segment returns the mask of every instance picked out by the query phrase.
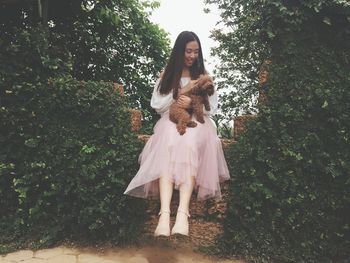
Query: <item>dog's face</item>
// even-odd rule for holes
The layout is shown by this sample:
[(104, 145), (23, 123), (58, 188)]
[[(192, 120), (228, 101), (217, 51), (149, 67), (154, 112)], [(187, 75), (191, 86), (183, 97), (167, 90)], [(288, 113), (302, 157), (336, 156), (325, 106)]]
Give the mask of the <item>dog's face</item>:
[(198, 87), (199, 86), (201, 91), (205, 94), (209, 95), (209, 96), (213, 95), (214, 91), (214, 86), (212, 78), (208, 75), (200, 75), (198, 83)]
[(213, 79), (208, 75), (200, 75), (199, 77), (198, 84), (197, 84), (200, 90), (200, 92), (206, 94), (210, 96), (214, 94), (214, 86)]
[(214, 94), (214, 87), (213, 82), (209, 81), (211, 82), (207, 82), (202, 86), (202, 90), (205, 91), (206, 94), (210, 96)]

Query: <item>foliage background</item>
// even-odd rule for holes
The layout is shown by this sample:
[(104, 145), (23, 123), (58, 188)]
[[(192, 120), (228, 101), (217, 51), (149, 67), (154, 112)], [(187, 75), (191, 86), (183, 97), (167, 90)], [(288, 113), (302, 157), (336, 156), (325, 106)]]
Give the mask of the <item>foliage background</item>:
[[(348, 101), (350, 97), (350, 48), (350, 2), (340, 0), (322, 1), (299, 1), (257, 0), (247, 1), (233, 0), (229, 1), (206, 1), (217, 4), (222, 11), (222, 19), (229, 28), (225, 31), (216, 30), (212, 35), (221, 43), (216, 52), (223, 60), (218, 72), (223, 79), (220, 87), (231, 87), (230, 94), (224, 99), (226, 112), (233, 115), (240, 105), (248, 112), (258, 111), (257, 118), (249, 122), (247, 131), (227, 153), (232, 179), (230, 188), (231, 192), (223, 237), (220, 244), (221, 253), (242, 256), (254, 262), (348, 262), (350, 247), (349, 217), (350, 199), (349, 187), (350, 161), (350, 110)], [(254, 106), (251, 102), (258, 94), (257, 80), (260, 65), (267, 59), (272, 61), (269, 71), (267, 102)]]
[[(156, 77), (164, 66), (169, 52), (169, 40), (165, 31), (149, 21), (150, 11), (158, 6), (157, 2), (150, 1), (124, 0), (80, 0), (76, 1), (62, 0), (60, 1), (49, 1), (47, 17), (44, 25), (47, 29), (50, 38), (49, 45), (59, 47), (59, 52), (68, 54), (69, 58), (58, 53), (56, 58), (70, 63), (69, 72), (73, 78), (80, 80), (99, 80), (117, 82), (123, 85), (128, 96), (131, 106), (141, 108), (146, 124), (156, 116), (149, 103), (154, 82)], [(36, 3), (29, 1), (20, 1), (16, 3), (0, 6), (0, 28), (2, 45), (10, 46), (17, 40), (13, 39), (16, 30), (34, 27), (42, 20), (38, 14)], [(146, 125), (145, 129), (150, 129)]]

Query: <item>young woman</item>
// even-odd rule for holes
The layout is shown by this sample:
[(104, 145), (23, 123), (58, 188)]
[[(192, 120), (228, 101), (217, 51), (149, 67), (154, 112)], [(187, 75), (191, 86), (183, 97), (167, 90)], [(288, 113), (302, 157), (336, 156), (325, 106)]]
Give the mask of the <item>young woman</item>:
[[(176, 124), (169, 120), (169, 107), (174, 101), (184, 108), (188, 108), (191, 102), (190, 98), (183, 94), (193, 88), (200, 74), (206, 74), (200, 40), (196, 34), (185, 30), (177, 38), (171, 54), (164, 71), (156, 82), (151, 100), (151, 106), (162, 116), (154, 128), (154, 133), (146, 144), (139, 158), (140, 164), (139, 171), (126, 189), (125, 194), (143, 198), (160, 196), (160, 217), (154, 236), (167, 236), (174, 234), (188, 235), (189, 231), (189, 222), (188, 224), (190, 199), (194, 188), (197, 193), (197, 200), (203, 200), (209, 198), (221, 198), (220, 182), (229, 179), (229, 174), (219, 138), (215, 126), (208, 116), (215, 114), (217, 107), (217, 96), (216, 91), (209, 99), (211, 108), (210, 112), (206, 111), (205, 122), (202, 124), (198, 122), (196, 128), (187, 128), (185, 135), (180, 135), (176, 128)], [(170, 231), (170, 204), (174, 187), (179, 190), (179, 205), (174, 226)]]

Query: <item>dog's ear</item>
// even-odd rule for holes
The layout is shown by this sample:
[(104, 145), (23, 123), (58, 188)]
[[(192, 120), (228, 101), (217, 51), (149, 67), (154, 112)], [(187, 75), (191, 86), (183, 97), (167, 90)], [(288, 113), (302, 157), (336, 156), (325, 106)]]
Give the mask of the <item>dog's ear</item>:
[(209, 88), (207, 94), (210, 96), (214, 94), (214, 88), (212, 85), (210, 89)]
[(206, 82), (213, 82), (213, 79), (209, 76), (211, 75), (203, 75), (203, 80)]
[(206, 82), (203, 82), (203, 76), (204, 76), (202, 73), (200, 76), (199, 74), (197, 85), (199, 87), (200, 87)]
[(210, 96), (214, 94), (214, 86), (212, 82), (208, 82), (207, 84), (206, 82), (206, 93)]

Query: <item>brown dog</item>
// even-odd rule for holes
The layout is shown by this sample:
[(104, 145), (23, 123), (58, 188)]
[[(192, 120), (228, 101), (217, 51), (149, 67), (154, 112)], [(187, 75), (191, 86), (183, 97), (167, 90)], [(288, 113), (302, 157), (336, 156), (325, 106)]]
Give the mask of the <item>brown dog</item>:
[(192, 114), (194, 114), (198, 122), (202, 123), (206, 122), (204, 121), (203, 104), (207, 111), (210, 111), (209, 96), (213, 95), (214, 91), (214, 87), (212, 78), (208, 75), (200, 75), (197, 83), (189, 92), (182, 94), (191, 98), (191, 106), (187, 109), (181, 108), (176, 101), (171, 104), (169, 111), (169, 116), (171, 121), (177, 124), (177, 129), (180, 135), (183, 135), (186, 131), (186, 127), (196, 127), (197, 123), (191, 120)]

